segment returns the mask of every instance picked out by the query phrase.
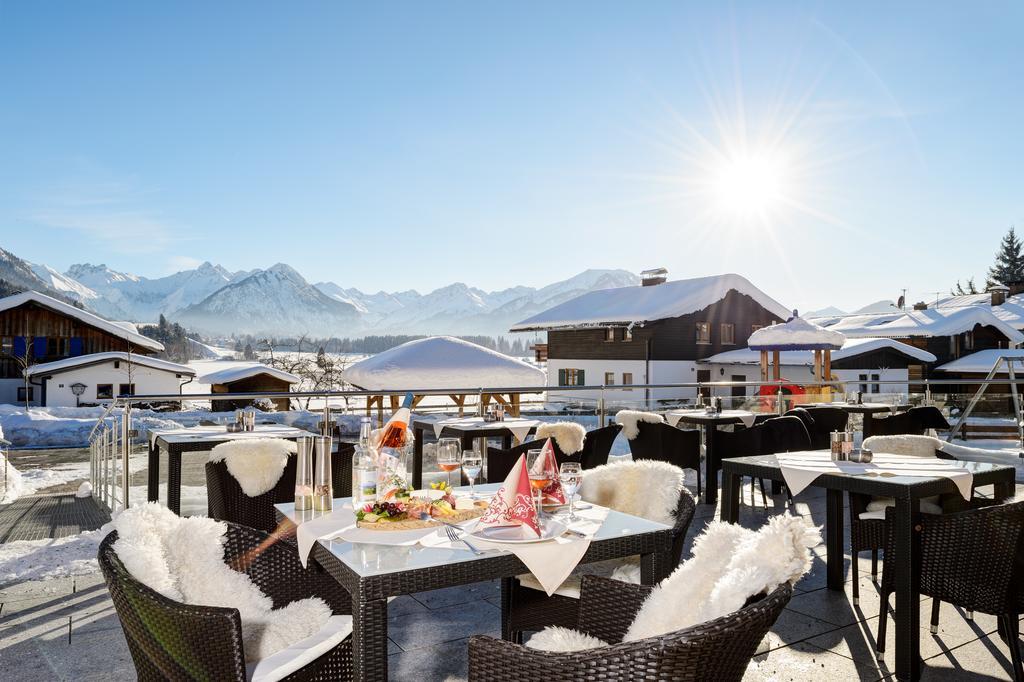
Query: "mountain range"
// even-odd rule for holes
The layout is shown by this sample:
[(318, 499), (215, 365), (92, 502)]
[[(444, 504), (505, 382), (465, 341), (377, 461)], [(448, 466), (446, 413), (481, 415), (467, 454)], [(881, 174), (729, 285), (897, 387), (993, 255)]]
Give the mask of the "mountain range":
[(592, 290), (635, 285), (640, 279), (626, 270), (587, 270), (567, 279), (539, 288), (521, 286), (490, 292), (458, 282), (424, 294), (414, 290), (368, 293), (331, 282), (309, 283), (293, 268), (281, 262), (269, 268), (234, 272), (207, 262), (194, 269), (152, 279), (94, 264), (75, 264), (62, 273), (46, 265), (30, 263), (0, 248), (0, 286), (10, 291), (33, 289), (77, 304), (109, 319), (152, 323), (162, 314), (188, 328), (212, 336), (227, 336), (241, 333), (294, 336), (306, 333), (314, 337), (358, 337), (373, 334), (405, 334), (504, 335), (513, 323)]

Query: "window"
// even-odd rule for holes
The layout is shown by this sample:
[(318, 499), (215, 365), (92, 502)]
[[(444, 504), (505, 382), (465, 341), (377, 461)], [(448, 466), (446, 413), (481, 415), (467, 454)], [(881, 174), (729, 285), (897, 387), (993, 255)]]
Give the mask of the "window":
[(726, 345), (733, 345), (735, 342), (735, 328), (733, 323), (722, 323), (720, 327), (721, 344)]
[(754, 324), (752, 325), (751, 326), (751, 333), (752, 333), (762, 328), (763, 328), (764, 325)]
[(0, 354), (7, 355), (13, 355), (13, 337), (0, 337)]
[(707, 322), (696, 322), (696, 344), (711, 344), (711, 325)]
[(48, 356), (65, 357), (69, 355), (69, 348), (68, 339), (63, 337), (48, 337), (46, 340), (46, 355)]
[(880, 393), (880, 387), (878, 383), (867, 384), (868, 380), (879, 382), (880, 376), (879, 374), (870, 374), (870, 378), (868, 374), (860, 374), (858, 378), (861, 383), (859, 385), (859, 389), (862, 394), (871, 393)]
[(632, 341), (633, 337), (632, 330), (629, 326), (623, 329), (622, 336), (622, 341), (627, 342)]
[(973, 331), (969, 331), (964, 334), (964, 350), (974, 350), (974, 335)]
[[(871, 386), (871, 393), (876, 393), (876, 394), (880, 392), (880, 385), (877, 383), (873, 383)], [(878, 374), (871, 374), (872, 381), (878, 381), (881, 375)]]
[(559, 386), (574, 386), (585, 385), (585, 375), (584, 370), (567, 368), (558, 370)]
[(118, 395), (135, 395), (135, 383), (127, 384), (123, 383), (119, 385)]
[(604, 385), (609, 386), (615, 386), (615, 372), (604, 372)]
[(616, 334), (615, 333), (615, 328), (610, 327), (605, 330), (605, 342), (614, 342)]
[[(731, 397), (746, 397), (746, 386), (731, 386)], [(731, 381), (736, 382), (746, 382), (746, 375), (731, 375)]]
[(98, 384), (96, 387), (96, 397), (98, 400), (107, 399), (113, 399), (113, 384)]
[[(29, 387), (19, 386), (17, 390), (17, 401), (21, 402), (30, 401), (28, 402), (34, 401), (34, 387)], [(27, 392), (27, 399), (26, 396), (26, 390)]]
[[(622, 384), (625, 386), (629, 386), (633, 384), (633, 377), (632, 373), (628, 372), (624, 372), (622, 375)], [(627, 390), (633, 390), (631, 389), (624, 389)]]

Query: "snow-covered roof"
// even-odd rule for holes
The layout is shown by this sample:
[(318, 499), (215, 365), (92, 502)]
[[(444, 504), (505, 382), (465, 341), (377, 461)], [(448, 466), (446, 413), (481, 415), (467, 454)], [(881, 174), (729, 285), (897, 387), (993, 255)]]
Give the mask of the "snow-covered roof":
[(192, 376), (196, 374), (195, 370), (188, 366), (149, 356), (118, 351), (111, 351), (77, 356), (51, 362), (32, 365), (24, 372), (29, 376), (37, 376), (55, 374), (64, 372), (85, 366), (118, 361), (183, 375)]
[(135, 331), (124, 326), (120, 323), (109, 321), (94, 314), (35, 291), (28, 291), (0, 299), (0, 311), (12, 309), (31, 302), (59, 313), (76, 319), (83, 323), (101, 330), (116, 337), (122, 338), (138, 346), (155, 351), (164, 351), (164, 346), (157, 341), (144, 336)]
[[(1020, 359), (1024, 362), (1024, 349), (986, 349), (965, 356), (937, 367), (934, 371), (953, 373), (979, 373), (986, 374), (991, 371), (999, 357), (1011, 357)], [(1020, 369), (1020, 374), (1024, 377), (1024, 365), (1014, 363), (1015, 375)], [(1007, 370), (1004, 362), (997, 375), (1007, 375)]]
[(261, 375), (266, 375), (283, 380), (291, 384), (297, 383), (301, 380), (295, 375), (283, 370), (256, 362), (240, 362), (235, 366), (210, 373), (199, 377), (199, 382), (205, 384), (226, 384)]
[(545, 372), (522, 361), (473, 343), (449, 336), (435, 336), (411, 341), (355, 363), (343, 371), (344, 380), (365, 390), (381, 390), (489, 387), (543, 387), (546, 381)]
[(699, 311), (722, 299), (731, 290), (747, 295), (769, 311), (782, 319), (789, 318), (790, 311), (756, 287), (744, 277), (730, 273), (721, 275), (666, 282), (658, 285), (622, 287), (589, 292), (513, 325), (510, 332), (597, 326), (626, 325), (682, 316)]
[(766, 350), (774, 351), (799, 350), (837, 350), (842, 348), (846, 338), (841, 332), (824, 328), (797, 316), (784, 323), (763, 327), (753, 332), (748, 339), (748, 345), (751, 349), (759, 351)]
[[(926, 363), (936, 362), (937, 358), (932, 353), (892, 339), (884, 338), (857, 338), (846, 339), (841, 349), (832, 351), (831, 356), (833, 362), (855, 357), (878, 350), (890, 349), (918, 361)], [(760, 364), (760, 351), (748, 348), (722, 352), (698, 361), (698, 363), (717, 364)], [(813, 353), (809, 350), (795, 350), (780, 352), (780, 364), (813, 366)]]
[(815, 323), (832, 330), (839, 331), (849, 337), (889, 337), (894, 338), (951, 336), (972, 330), (976, 325), (991, 326), (998, 330), (1013, 344), (1024, 343), (1024, 334), (986, 309), (979, 306), (970, 307), (899, 311), (895, 313), (885, 313), (813, 319)]

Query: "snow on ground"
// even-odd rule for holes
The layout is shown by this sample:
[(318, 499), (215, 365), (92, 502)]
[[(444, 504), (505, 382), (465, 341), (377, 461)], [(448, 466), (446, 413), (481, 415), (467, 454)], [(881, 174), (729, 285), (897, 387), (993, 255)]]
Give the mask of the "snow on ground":
[(41, 580), (94, 573), (99, 571), (97, 560), (98, 546), (109, 529), (103, 528), (63, 538), (23, 541), (14, 541), (0, 544), (0, 585), (18, 581)]
[(0, 503), (6, 503), (13, 502), (25, 493), (26, 487), (22, 474), (19, 470), (9, 463), (3, 455), (0, 455)]

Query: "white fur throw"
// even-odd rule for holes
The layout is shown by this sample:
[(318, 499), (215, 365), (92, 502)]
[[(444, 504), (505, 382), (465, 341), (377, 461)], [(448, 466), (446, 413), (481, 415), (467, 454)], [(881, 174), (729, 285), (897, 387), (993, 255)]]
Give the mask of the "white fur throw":
[(615, 421), (623, 427), (622, 434), (629, 440), (635, 439), (639, 434), (638, 422), (653, 423), (660, 423), (664, 422), (664, 418), (660, 414), (649, 412), (626, 410), (622, 410), (616, 414)]
[(282, 439), (261, 438), (230, 441), (215, 446), (210, 453), (209, 462), (214, 463), (224, 461), (228, 471), (237, 481), (245, 494), (251, 497), (259, 496), (273, 489), (282, 476), (289, 456), (298, 450), (295, 442)]
[(170, 599), (187, 604), (233, 608), (239, 611), (247, 662), (262, 659), (316, 633), (326, 624), (331, 615), (331, 608), (320, 598), (309, 598), (293, 602), (282, 608), (274, 609), (271, 599), (262, 593), (246, 574), (232, 570), (224, 561), (223, 543), (227, 525), (204, 517), (180, 517), (157, 503), (149, 503), (126, 510), (116, 516), (111, 525), (119, 534), (113, 548), (127, 570), (139, 581)]
[(905, 435), (888, 435), (872, 436), (864, 440), (863, 446), (872, 452), (894, 454), (915, 457), (934, 458), (936, 451), (941, 449), (943, 444), (939, 439), (929, 436), (903, 434)]
[(579, 651), (607, 646), (607, 642), (576, 630), (555, 626), (546, 628), (530, 637), (526, 645), (527, 647), (538, 650), (556, 652), (568, 652)]
[(586, 432), (585, 428), (580, 424), (573, 422), (544, 423), (536, 429), (536, 439), (540, 440), (552, 437), (561, 452), (567, 455), (572, 455), (582, 450)]
[(580, 494), (584, 500), (622, 512), (657, 522), (673, 525), (681, 494), (685, 494), (683, 486), (685, 475), (683, 470), (669, 463), (653, 460), (627, 461), (611, 463), (584, 471)]

